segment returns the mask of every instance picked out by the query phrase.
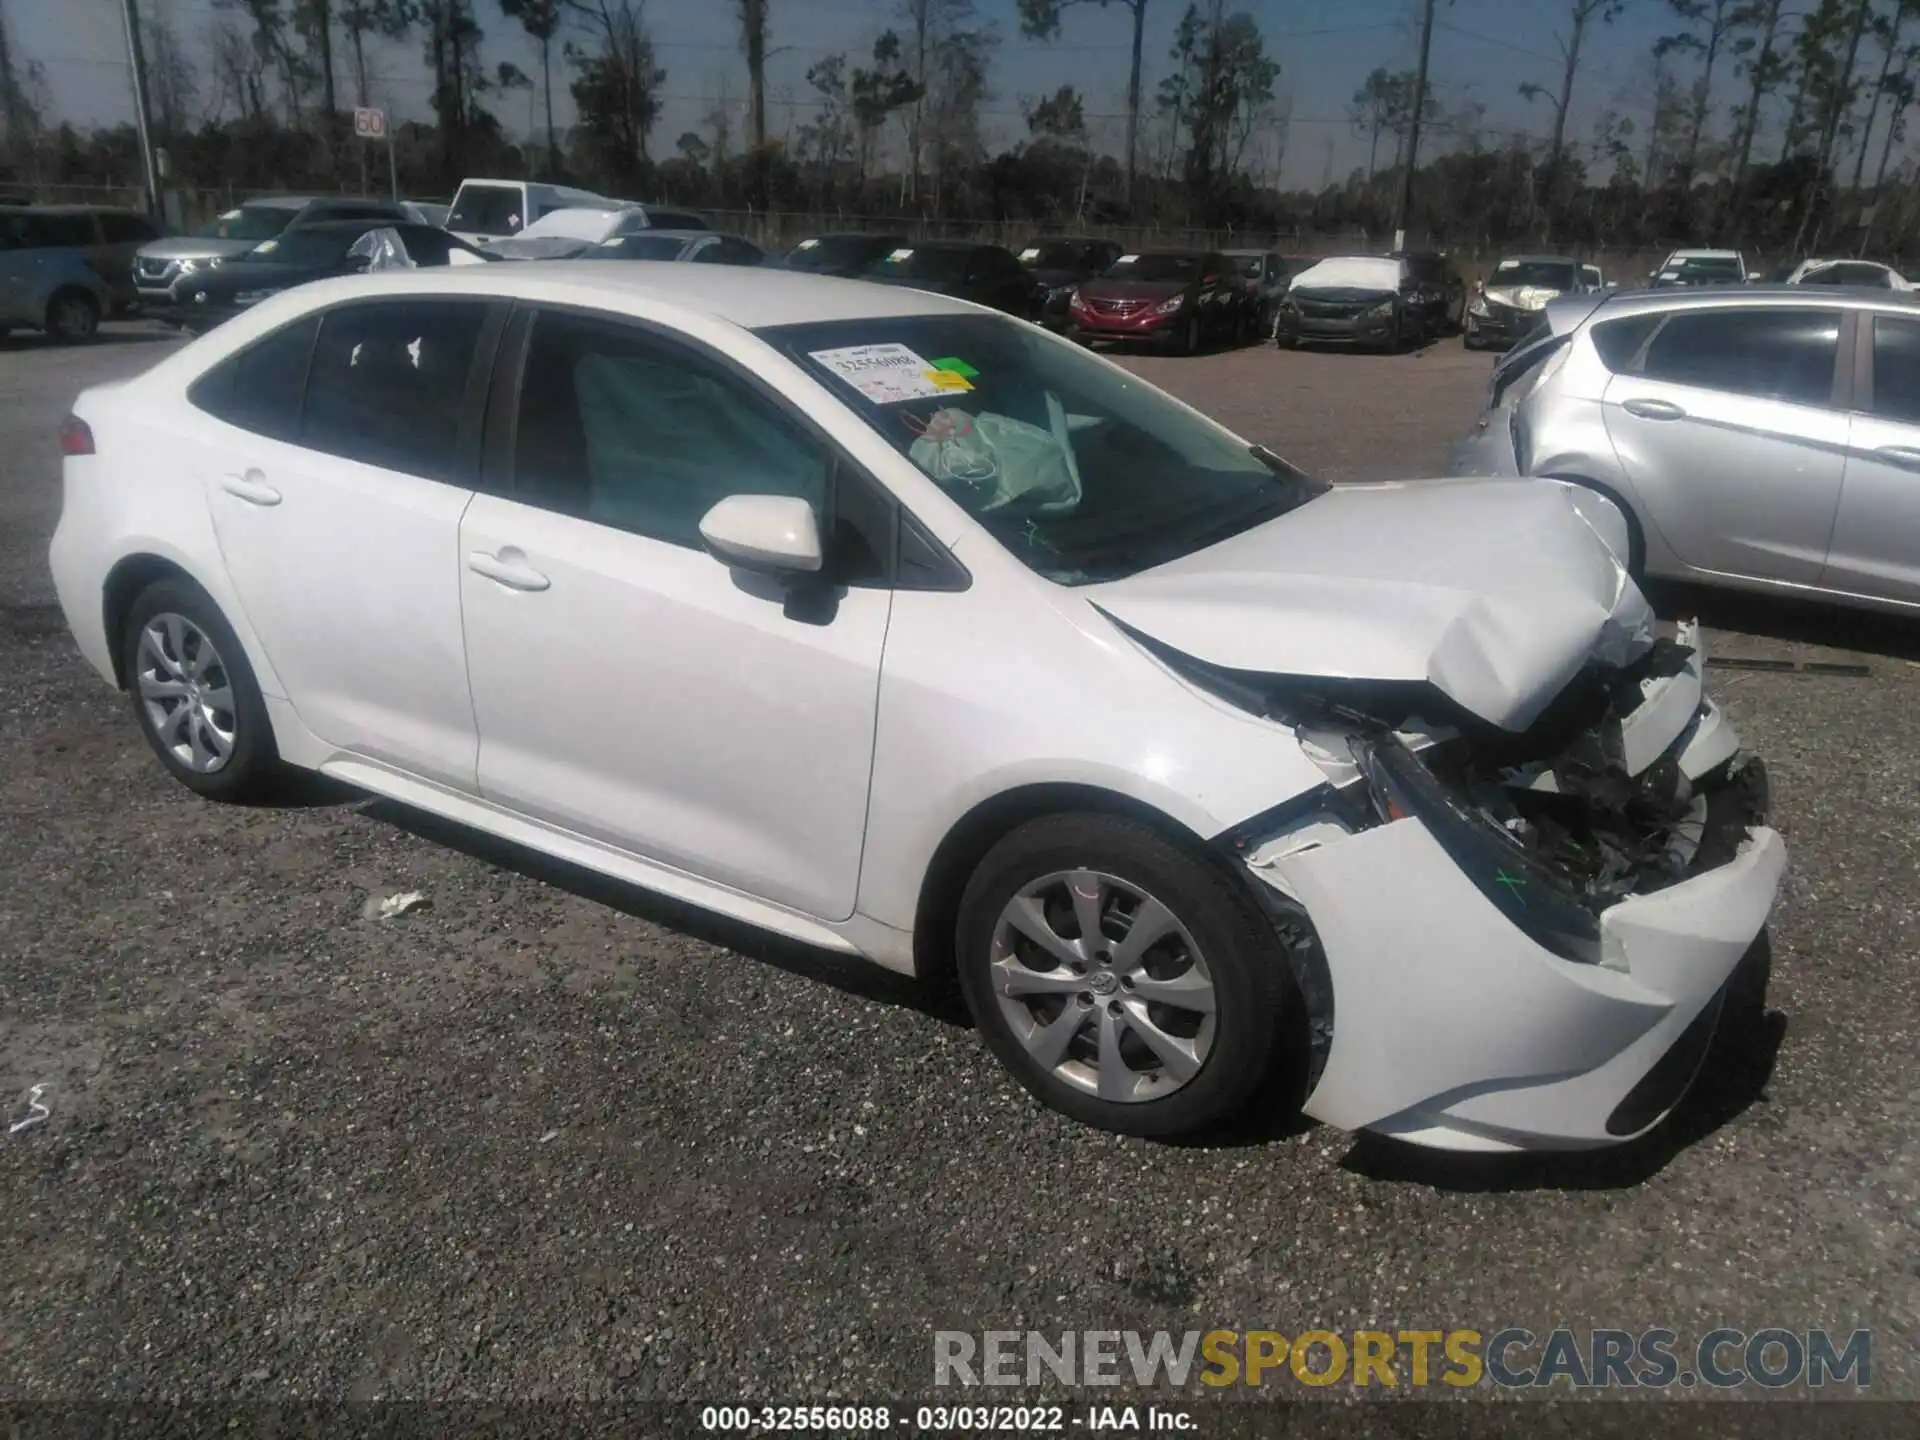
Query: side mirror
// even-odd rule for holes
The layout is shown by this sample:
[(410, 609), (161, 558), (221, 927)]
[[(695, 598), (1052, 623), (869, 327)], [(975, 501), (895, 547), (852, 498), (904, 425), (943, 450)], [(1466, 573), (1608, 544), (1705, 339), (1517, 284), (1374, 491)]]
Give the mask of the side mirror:
[(731, 567), (777, 576), (813, 574), (822, 570), (823, 556), (818, 524), (812, 505), (800, 498), (760, 494), (728, 496), (712, 507), (700, 521), (700, 533), (711, 554)]

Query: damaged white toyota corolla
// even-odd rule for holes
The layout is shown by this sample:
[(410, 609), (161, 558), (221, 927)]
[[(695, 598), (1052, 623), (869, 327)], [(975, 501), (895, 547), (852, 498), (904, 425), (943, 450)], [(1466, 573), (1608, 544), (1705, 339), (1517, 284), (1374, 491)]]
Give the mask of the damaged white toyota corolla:
[(257, 794), (282, 764), (306, 768), (756, 925), (926, 977), (956, 974), (988, 1044), (1036, 1096), (1085, 1122), (1148, 1135), (1192, 1132), (1244, 1105), (1288, 1045), (1310, 1081), (1308, 1115), (1451, 1149), (1601, 1146), (1657, 1125), (1699, 1069), (1734, 970), (1765, 922), (1785, 860), (1759, 767), (1703, 692), (1697, 634), (1658, 640), (1605, 512), (1548, 481), (1442, 481), (1327, 489), (1117, 367), (1027, 324), (937, 296), (780, 272), (576, 263), (418, 272), (312, 285), (269, 300), (131, 382), (86, 392), (64, 430), (65, 501), (51, 557), (62, 606), (86, 658), (124, 690), (162, 763), (205, 796)]

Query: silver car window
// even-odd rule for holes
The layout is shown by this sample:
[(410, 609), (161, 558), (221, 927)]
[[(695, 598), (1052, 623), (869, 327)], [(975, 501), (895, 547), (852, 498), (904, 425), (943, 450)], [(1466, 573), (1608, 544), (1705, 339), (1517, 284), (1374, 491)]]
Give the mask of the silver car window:
[(1747, 309), (1718, 308), (1672, 313), (1648, 346), (1641, 372), (1649, 378), (1726, 392), (1816, 406), (1830, 405), (1842, 312), (1835, 309), (1787, 309), (1770, 307)]
[(1920, 425), (1920, 320), (1883, 316), (1874, 318), (1873, 347), (1873, 385), (1872, 410), (1875, 415), (1899, 422)]

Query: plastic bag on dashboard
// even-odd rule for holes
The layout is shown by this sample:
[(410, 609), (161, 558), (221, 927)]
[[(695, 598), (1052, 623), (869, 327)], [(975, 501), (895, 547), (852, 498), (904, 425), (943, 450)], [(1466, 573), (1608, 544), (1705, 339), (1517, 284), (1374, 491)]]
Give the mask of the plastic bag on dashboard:
[(369, 262), (365, 268), (365, 273), (418, 268), (417, 264), (408, 253), (398, 231), (392, 228), (384, 228), (367, 232), (354, 242), (347, 253), (349, 257), (366, 257)]
[(926, 421), (925, 431), (909, 447), (909, 457), (945, 489), (965, 493), (975, 514), (987, 514), (1020, 501), (1022, 509), (1044, 514), (1070, 509), (1079, 503), (1081, 492), (1077, 469), (1063, 439), (1047, 429), (990, 411), (975, 415), (951, 407), (938, 410)]

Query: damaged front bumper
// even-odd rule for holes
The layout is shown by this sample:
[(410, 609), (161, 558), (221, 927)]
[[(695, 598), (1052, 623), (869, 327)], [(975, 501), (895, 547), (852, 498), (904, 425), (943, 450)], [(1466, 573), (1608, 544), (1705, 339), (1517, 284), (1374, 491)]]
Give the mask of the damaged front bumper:
[[(1299, 906), (1310, 921), (1324, 965), (1318, 1020), (1328, 1038), (1305, 1113), (1340, 1128), (1372, 1131), (1426, 1146), (1464, 1150), (1591, 1147), (1620, 1142), (1653, 1127), (1685, 1093), (1705, 1053), (1728, 981), (1766, 922), (1785, 863), (1785, 844), (1764, 822), (1768, 800), (1764, 768), (1738, 755), (1738, 737), (1700, 687), (1703, 658), (1696, 632), (1683, 626), (1678, 644), (1684, 660), (1638, 678), (1638, 705), (1618, 707), (1607, 747), (1612, 780), (1673, 787), (1685, 813), (1634, 856), (1632, 873), (1596, 859), (1590, 874), (1541, 860), (1484, 815), (1471, 835), (1459, 797), (1444, 799), (1403, 737), (1386, 738), (1415, 793), (1387, 784), (1380, 823), (1357, 822), (1351, 807), (1303, 815), (1241, 850), (1248, 872), (1280, 906)], [(1518, 767), (1504, 781), (1523, 792), (1556, 786), (1554, 770)]]

